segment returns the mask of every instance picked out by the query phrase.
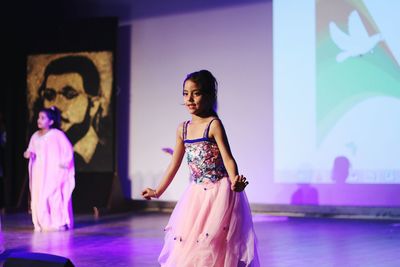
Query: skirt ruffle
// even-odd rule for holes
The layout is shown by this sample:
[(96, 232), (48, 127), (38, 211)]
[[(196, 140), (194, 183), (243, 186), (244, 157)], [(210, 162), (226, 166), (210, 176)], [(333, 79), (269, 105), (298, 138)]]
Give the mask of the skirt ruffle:
[(175, 208), (165, 229), (165, 242), (159, 258), (160, 266), (171, 267), (228, 267), (245, 266), (258, 267), (259, 263), (257, 251), (257, 242), (253, 226), (251, 212), (245, 192), (237, 193), (230, 190), (230, 182), (228, 178), (224, 178), (215, 183), (205, 182), (198, 184), (192, 182)]

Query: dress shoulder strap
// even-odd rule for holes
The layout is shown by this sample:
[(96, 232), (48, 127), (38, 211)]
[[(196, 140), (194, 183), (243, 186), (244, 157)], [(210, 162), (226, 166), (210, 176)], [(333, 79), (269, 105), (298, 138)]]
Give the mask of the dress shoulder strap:
[(182, 136), (183, 140), (186, 140), (187, 136), (187, 128), (189, 122), (190, 122), (189, 120), (184, 122), (183, 123), (183, 127)]
[(215, 118), (211, 120), (208, 124), (204, 132), (204, 136), (202, 137), (207, 138), (208, 138), (210, 127), (212, 122), (216, 120), (220, 120), (217, 118)]

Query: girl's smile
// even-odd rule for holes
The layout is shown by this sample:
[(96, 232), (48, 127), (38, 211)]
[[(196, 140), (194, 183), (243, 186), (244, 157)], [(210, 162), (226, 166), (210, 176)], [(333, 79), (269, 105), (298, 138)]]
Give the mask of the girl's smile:
[(192, 110), (196, 108), (196, 104), (189, 104), (191, 103), (185, 105), (187, 106), (189, 110)]

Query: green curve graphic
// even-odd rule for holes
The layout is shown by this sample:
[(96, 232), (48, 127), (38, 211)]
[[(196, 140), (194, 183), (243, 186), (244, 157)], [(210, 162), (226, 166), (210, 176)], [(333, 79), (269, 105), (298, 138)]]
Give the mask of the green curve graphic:
[(316, 114), (317, 136), (317, 147), (322, 142), (328, 132), (333, 128), (340, 118), (354, 106), (359, 103), (369, 98), (377, 96), (388, 96), (400, 98), (400, 69), (394, 60), (379, 44), (373, 49), (373, 53), (369, 53), (360, 57), (352, 57), (340, 63), (336, 62), (336, 56), (340, 51), (331, 40), (328, 35), (324, 38), (320, 38), (317, 45), (316, 64), (317, 69), (316, 78)]

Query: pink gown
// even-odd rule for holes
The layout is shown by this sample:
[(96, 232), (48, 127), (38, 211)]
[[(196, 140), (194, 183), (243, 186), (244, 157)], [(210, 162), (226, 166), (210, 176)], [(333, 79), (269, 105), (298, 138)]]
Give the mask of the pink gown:
[(41, 137), (37, 131), (32, 136), (27, 151), (33, 152), (35, 156), (29, 160), (29, 173), (30, 183), (32, 220), (34, 225), (35, 231), (44, 231), (65, 230), (73, 227), (73, 219), (71, 198), (75, 183), (75, 173), (73, 157), (73, 148), (65, 133), (57, 129), (51, 129)]
[(176, 206), (165, 229), (165, 242), (158, 260), (161, 266), (170, 267), (226, 267), (247, 266), (256, 267), (260, 266), (257, 251), (257, 241), (253, 226), (251, 211), (245, 192), (238, 193), (231, 190), (230, 182), (217, 145), (213, 139), (208, 138), (210, 124), (206, 127), (203, 138), (192, 140), (186, 139), (188, 122), (185, 122), (183, 128), (183, 136), (188, 163), (193, 180)]

